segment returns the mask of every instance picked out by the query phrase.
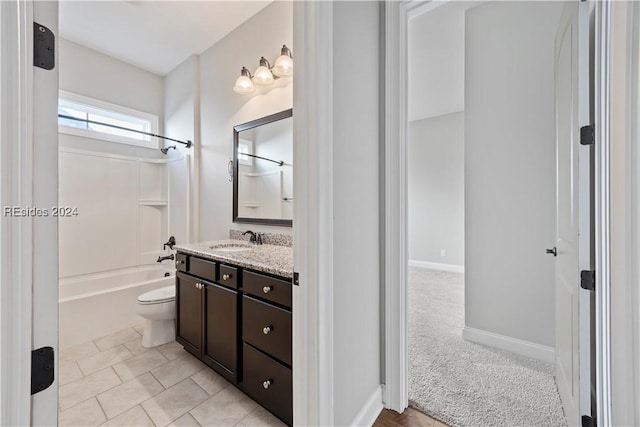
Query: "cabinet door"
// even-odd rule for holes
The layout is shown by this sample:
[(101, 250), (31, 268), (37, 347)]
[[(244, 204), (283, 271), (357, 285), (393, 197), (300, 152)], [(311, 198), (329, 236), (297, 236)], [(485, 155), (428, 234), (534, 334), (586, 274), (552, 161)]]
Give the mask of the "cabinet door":
[(205, 290), (205, 326), (204, 361), (222, 375), (233, 382), (237, 383), (237, 372), (239, 339), (238, 334), (239, 299), (237, 291), (212, 284), (207, 283)]
[(176, 278), (177, 335), (176, 340), (183, 345), (190, 352), (200, 357), (202, 346), (202, 292), (199, 280), (181, 273), (177, 273)]

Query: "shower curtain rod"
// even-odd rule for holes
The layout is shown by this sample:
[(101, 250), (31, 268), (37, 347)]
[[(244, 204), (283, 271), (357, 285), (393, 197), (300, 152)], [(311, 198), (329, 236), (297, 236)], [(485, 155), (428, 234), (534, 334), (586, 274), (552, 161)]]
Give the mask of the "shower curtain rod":
[(246, 153), (242, 153), (242, 155), (244, 155), (260, 159), (275, 163), (279, 165), (279, 166), (283, 166), (284, 165), (284, 161), (279, 160), (281, 161), (274, 160), (267, 158), (251, 154)]
[(192, 145), (192, 141), (188, 140), (186, 142), (179, 140), (148, 132), (137, 130), (132, 129), (120, 126), (102, 122), (95, 121), (87, 119), (83, 119), (63, 114), (58, 114), (58, 118), (68, 119), (83, 122), (89, 124), (94, 124), (118, 129), (136, 133), (143, 134), (149, 136), (156, 137), (178, 143), (183, 144), (189, 149)]

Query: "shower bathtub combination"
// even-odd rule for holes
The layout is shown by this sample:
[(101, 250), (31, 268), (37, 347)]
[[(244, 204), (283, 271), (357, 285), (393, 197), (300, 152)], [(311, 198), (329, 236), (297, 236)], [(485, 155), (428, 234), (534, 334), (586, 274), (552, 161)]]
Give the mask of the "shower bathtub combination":
[(174, 270), (160, 265), (148, 265), (59, 279), (59, 348), (62, 349), (93, 340), (117, 331), (142, 323), (143, 319), (135, 314), (137, 297), (143, 293), (174, 284)]

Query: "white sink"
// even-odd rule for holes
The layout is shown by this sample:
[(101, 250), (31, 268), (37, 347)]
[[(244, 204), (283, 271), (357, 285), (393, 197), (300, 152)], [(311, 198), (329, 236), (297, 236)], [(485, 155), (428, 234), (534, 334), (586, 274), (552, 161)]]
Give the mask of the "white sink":
[(250, 250), (254, 247), (250, 244), (238, 243), (222, 243), (216, 245), (210, 246), (210, 249), (221, 252), (241, 252)]

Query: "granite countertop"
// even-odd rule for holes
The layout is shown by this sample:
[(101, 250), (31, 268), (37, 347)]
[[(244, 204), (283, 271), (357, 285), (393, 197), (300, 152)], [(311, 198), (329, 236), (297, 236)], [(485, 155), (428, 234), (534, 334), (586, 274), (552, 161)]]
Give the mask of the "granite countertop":
[(246, 244), (246, 242), (235, 240), (218, 240), (216, 241), (202, 242), (190, 244), (181, 244), (174, 246), (175, 250), (182, 252), (221, 262), (228, 263), (258, 271), (272, 274), (288, 278), (292, 278), (293, 274), (293, 254), (292, 247), (265, 244), (261, 245), (247, 245), (250, 249), (230, 252), (219, 249), (227, 247)]

